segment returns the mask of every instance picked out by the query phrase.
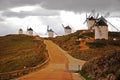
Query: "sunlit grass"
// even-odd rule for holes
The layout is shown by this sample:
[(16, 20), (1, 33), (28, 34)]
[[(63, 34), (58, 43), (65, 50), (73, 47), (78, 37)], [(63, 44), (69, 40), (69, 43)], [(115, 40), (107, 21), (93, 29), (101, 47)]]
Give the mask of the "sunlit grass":
[[(43, 53), (45, 49), (45, 45), (44, 45), (43, 41), (38, 42), (41, 44), (36, 43), (34, 40), (34, 37), (30, 36), (22, 35), (7, 35), (9, 36), (0, 37), (0, 73), (3, 72), (7, 72), (17, 70), (23, 69), (25, 65), (26, 67), (26, 68), (35, 66), (42, 63), (44, 60), (45, 62), (46, 57), (44, 53)], [(39, 45), (39, 48), (38, 46)]]

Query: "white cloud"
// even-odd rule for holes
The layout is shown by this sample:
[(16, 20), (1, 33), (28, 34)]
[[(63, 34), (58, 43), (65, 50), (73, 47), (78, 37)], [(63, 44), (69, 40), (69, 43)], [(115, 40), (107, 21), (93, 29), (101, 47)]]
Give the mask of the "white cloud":
[(9, 17), (16, 17), (23, 18), (29, 16), (54, 16), (59, 15), (59, 11), (55, 10), (50, 10), (40, 7), (42, 6), (35, 5), (31, 5), (33, 6), (24, 6), (12, 8), (8, 10), (6, 10), (2, 12), (1, 11), (2, 16)]
[[(25, 31), (23, 32), (26, 33), (27, 26), (32, 27), (35, 32), (41, 36), (46, 36), (47, 34), (47, 25), (51, 25), (50, 26), (55, 32), (56, 33), (59, 35), (63, 35), (64, 34), (64, 30), (61, 24), (64, 24), (66, 27), (66, 25), (70, 25), (73, 30), (74, 33), (77, 30), (83, 29), (87, 29), (86, 24), (83, 24), (84, 21), (86, 17), (85, 13), (77, 13), (70, 11), (58, 11), (60, 12), (59, 14), (61, 15), (54, 16), (50, 15), (52, 16), (28, 16), (24, 18), (10, 17), (6, 17), (4, 21), (0, 22), (1, 27), (0, 25), (1, 30), (0, 31), (0, 35), (4, 35), (13, 33), (16, 34), (18, 33), (18, 29), (21, 28)], [(120, 26), (119, 20), (120, 22), (120, 18), (114, 17), (112, 18), (107, 18), (109, 22), (110, 22), (114, 25), (120, 29), (119, 24)], [(116, 30), (111, 27), (109, 27), (109, 30)]]
[(15, 12), (28, 11), (32, 11), (38, 8), (40, 6), (36, 5), (34, 6), (27, 6), (15, 7), (10, 9), (11, 11)]

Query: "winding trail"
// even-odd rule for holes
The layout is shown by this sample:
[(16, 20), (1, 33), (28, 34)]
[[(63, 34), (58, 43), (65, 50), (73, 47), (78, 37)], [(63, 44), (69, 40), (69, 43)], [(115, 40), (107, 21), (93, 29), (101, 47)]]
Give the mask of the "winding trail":
[[(77, 74), (71, 72), (71, 70), (77, 70), (82, 68), (80, 67), (86, 62), (84, 61), (83, 61), (75, 59), (68, 54), (63, 50), (51, 41), (49, 40), (45, 40), (44, 43), (46, 44), (48, 52), (50, 57), (50, 61), (48, 65), (43, 69), (37, 71), (24, 76), (17, 79), (15, 80), (83, 80), (82, 77)], [(80, 66), (78, 66), (79, 64)]]

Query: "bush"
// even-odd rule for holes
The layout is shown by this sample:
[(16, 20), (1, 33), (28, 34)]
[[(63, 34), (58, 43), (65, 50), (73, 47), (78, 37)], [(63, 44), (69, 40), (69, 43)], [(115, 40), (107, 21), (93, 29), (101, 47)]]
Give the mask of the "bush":
[(93, 78), (89, 77), (81, 71), (77, 72), (82, 76), (83, 76), (85, 80), (95, 80)]
[(103, 39), (104, 40), (95, 40), (94, 42), (88, 43), (86, 44), (91, 48), (96, 48), (105, 47), (107, 45), (107, 41)]
[(116, 46), (120, 46), (120, 40), (115, 40), (117, 41), (111, 40), (109, 40), (108, 43), (110, 45)]

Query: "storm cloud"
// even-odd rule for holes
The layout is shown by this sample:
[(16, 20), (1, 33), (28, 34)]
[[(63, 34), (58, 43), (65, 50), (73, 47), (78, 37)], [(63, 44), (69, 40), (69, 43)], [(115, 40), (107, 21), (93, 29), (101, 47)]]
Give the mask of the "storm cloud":
[(59, 15), (59, 11), (51, 10), (45, 9), (40, 7), (32, 11), (24, 11), (16, 12), (8, 10), (4, 11), (2, 14), (2, 16), (11, 17), (16, 17), (23, 18), (27, 16), (55, 16)]
[(2, 10), (14, 7), (16, 7), (30, 5), (39, 5), (43, 7), (44, 8), (55, 10), (63, 10), (78, 11), (88, 11), (92, 9), (95, 9), (99, 11), (101, 10), (103, 11), (105, 10), (116, 11), (120, 10), (119, 4), (120, 6), (120, 0), (0, 0), (0, 9)]
[[(106, 12), (110, 12), (112, 16), (120, 16), (120, 14), (117, 13), (120, 13), (120, 9), (119, 4), (120, 6), (120, 0), (0, 0), (0, 10), (3, 11), (3, 16), (13, 17), (16, 16), (14, 17), (19, 17), (23, 18), (21, 17), (32, 16), (45, 16), (58, 15), (57, 11), (61, 10), (70, 11), (82, 13), (83, 12), (89, 12), (93, 9), (94, 9), (98, 12), (102, 13)], [(9, 11), (9, 9), (17, 7), (26, 6), (34, 6), (37, 5), (40, 7), (34, 11), (30, 12), (20, 11), (22, 12), (15, 12)]]

